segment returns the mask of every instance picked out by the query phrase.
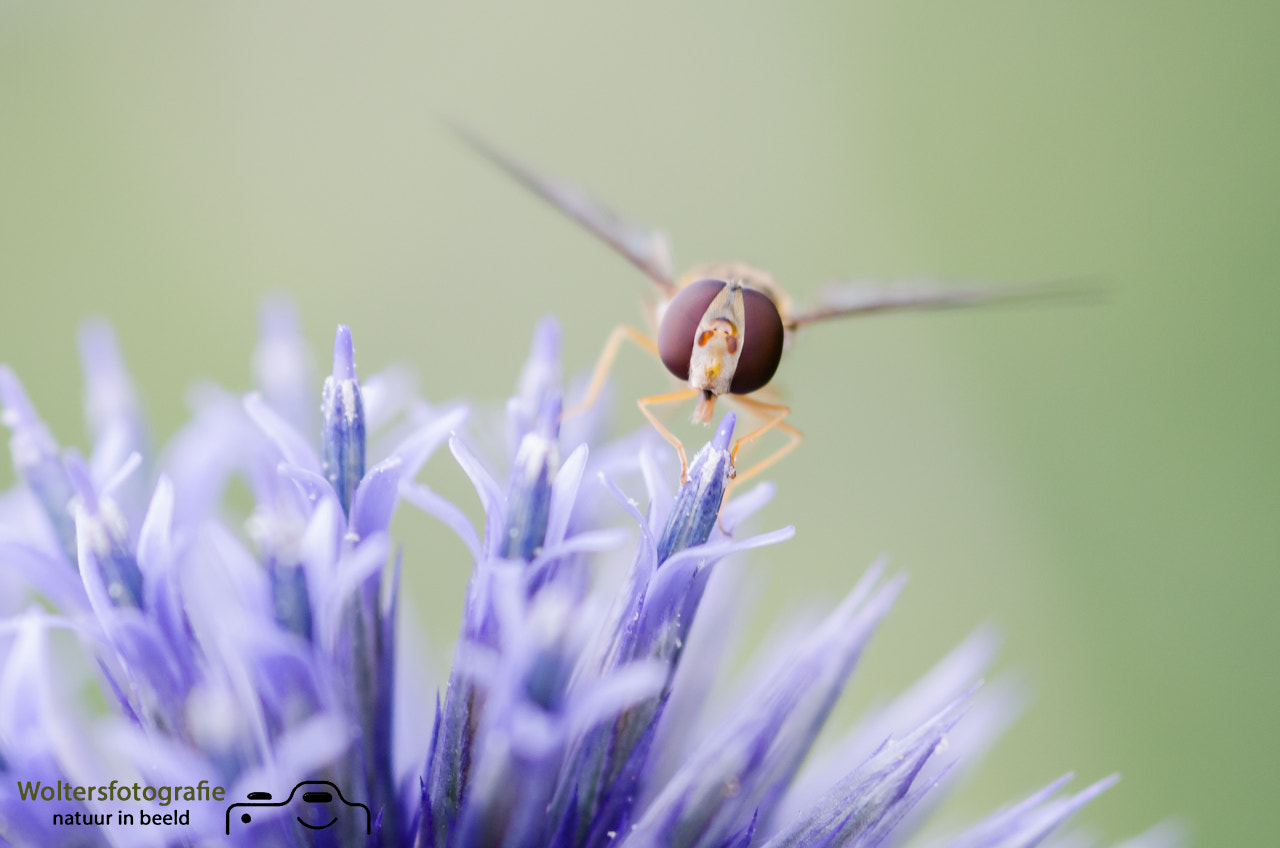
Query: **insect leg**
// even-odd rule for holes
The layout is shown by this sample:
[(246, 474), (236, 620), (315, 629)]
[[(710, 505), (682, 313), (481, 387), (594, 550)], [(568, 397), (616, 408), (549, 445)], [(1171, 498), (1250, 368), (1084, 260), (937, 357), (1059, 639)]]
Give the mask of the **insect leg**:
[(680, 481), (682, 486), (686, 480), (688, 467), (686, 454), (682, 444), (679, 439), (664, 426), (648, 408), (652, 405), (677, 402), (689, 399), (701, 393), (697, 389), (689, 388), (683, 390), (661, 395), (650, 396), (638, 399), (637, 404), (642, 412), (650, 422), (667, 441), (677, 449), (681, 465), (681, 474)]
[(768, 403), (746, 396), (730, 396), (731, 400), (766, 419), (765, 424), (737, 440), (731, 452), (731, 461), (736, 465), (737, 454), (743, 446), (759, 438), (775, 428), (788, 436), (788, 442), (767, 457), (745, 471), (736, 473), (735, 477), (730, 481), (726, 495), (726, 499), (735, 486), (763, 471), (781, 459), (795, 448), (803, 439), (803, 433), (783, 420), (790, 414), (790, 408), (781, 404)]
[(617, 325), (608, 338), (599, 358), (587, 391), (582, 400), (563, 413), (562, 419), (568, 418), (586, 411), (594, 404), (605, 382), (624, 340), (629, 340), (659, 359), (659, 352), (656, 342), (637, 329), (628, 325)]

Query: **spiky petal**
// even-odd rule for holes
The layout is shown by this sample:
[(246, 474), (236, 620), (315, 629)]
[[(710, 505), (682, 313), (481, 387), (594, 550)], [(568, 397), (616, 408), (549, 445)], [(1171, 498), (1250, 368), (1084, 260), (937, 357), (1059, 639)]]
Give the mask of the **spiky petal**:
[(10, 449), (14, 469), (39, 502), (69, 562), (74, 564), (76, 556), (76, 528), (68, 506), (75, 492), (71, 479), (61, 460), (58, 445), (52, 434), (36, 412), (21, 383), (11, 369), (0, 364), (0, 421), (11, 430)]
[(365, 473), (365, 422), (363, 398), (355, 367), (354, 349), (349, 328), (345, 325), (339, 325), (335, 339), (332, 375), (325, 379), (322, 404), (323, 423), (322, 434), (322, 451), (324, 475), (337, 495), (344, 511), (349, 515), (356, 488)]

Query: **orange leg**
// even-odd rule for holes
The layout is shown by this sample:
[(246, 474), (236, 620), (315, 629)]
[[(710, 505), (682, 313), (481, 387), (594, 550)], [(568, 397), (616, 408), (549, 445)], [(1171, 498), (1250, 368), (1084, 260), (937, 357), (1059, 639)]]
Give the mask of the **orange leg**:
[(617, 325), (610, 334), (599, 358), (587, 391), (583, 399), (561, 415), (563, 419), (582, 413), (593, 405), (602, 389), (624, 340), (630, 340), (656, 358), (660, 358), (656, 342), (637, 329), (627, 325)]
[(781, 459), (795, 448), (803, 439), (803, 433), (782, 420), (790, 414), (790, 408), (784, 405), (764, 402), (754, 398), (743, 396), (730, 396), (731, 400), (766, 419), (763, 425), (737, 440), (731, 452), (731, 459), (735, 465), (739, 451), (745, 445), (759, 438), (771, 430), (776, 429), (784, 433), (789, 437), (789, 442), (744, 472), (736, 473), (726, 492), (726, 501), (733, 487), (763, 471)]
[(678, 402), (692, 398), (700, 394), (699, 390), (691, 388), (670, 393), (641, 398), (636, 402), (642, 412), (650, 422), (667, 441), (677, 449), (681, 465), (681, 486), (685, 483), (687, 475), (688, 465), (686, 454), (682, 444), (679, 439), (664, 426), (648, 408), (653, 405)]

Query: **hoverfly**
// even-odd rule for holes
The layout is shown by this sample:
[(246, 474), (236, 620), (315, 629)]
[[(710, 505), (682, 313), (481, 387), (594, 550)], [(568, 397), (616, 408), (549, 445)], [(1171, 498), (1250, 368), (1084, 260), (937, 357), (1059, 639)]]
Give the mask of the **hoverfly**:
[(796, 331), (811, 324), (835, 318), (883, 312), (956, 307), (1067, 293), (1080, 293), (1078, 287), (1047, 284), (994, 287), (947, 287), (927, 282), (884, 286), (839, 281), (826, 285), (813, 307), (798, 310), (769, 274), (740, 262), (702, 264), (677, 278), (673, 273), (670, 247), (666, 235), (623, 218), (575, 186), (542, 177), (464, 127), (452, 127), (475, 150), (624, 257), (657, 285), (659, 300), (651, 315), (657, 333), (652, 336), (630, 325), (618, 324), (608, 337), (582, 401), (563, 413), (566, 417), (582, 412), (596, 401), (623, 342), (629, 340), (661, 361), (670, 373), (688, 386), (682, 390), (639, 398), (638, 407), (653, 426), (677, 450), (681, 464), (681, 484), (687, 479), (688, 461), (682, 442), (656, 418), (651, 407), (697, 399), (693, 422), (710, 424), (717, 399), (724, 395), (764, 421), (735, 442), (731, 450), (731, 465), (735, 467), (740, 448), (776, 429), (786, 436), (788, 442), (744, 472), (734, 472), (736, 485), (766, 469), (796, 448), (804, 434), (786, 421), (790, 407), (764, 400), (756, 395), (769, 384)]

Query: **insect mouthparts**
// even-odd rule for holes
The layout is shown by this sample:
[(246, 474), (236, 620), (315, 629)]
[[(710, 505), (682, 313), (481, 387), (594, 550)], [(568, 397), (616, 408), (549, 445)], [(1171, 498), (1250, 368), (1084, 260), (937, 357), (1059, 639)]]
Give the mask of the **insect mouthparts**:
[(693, 422), (703, 424), (708, 424), (712, 421), (717, 395), (708, 389), (703, 389), (694, 413)]

